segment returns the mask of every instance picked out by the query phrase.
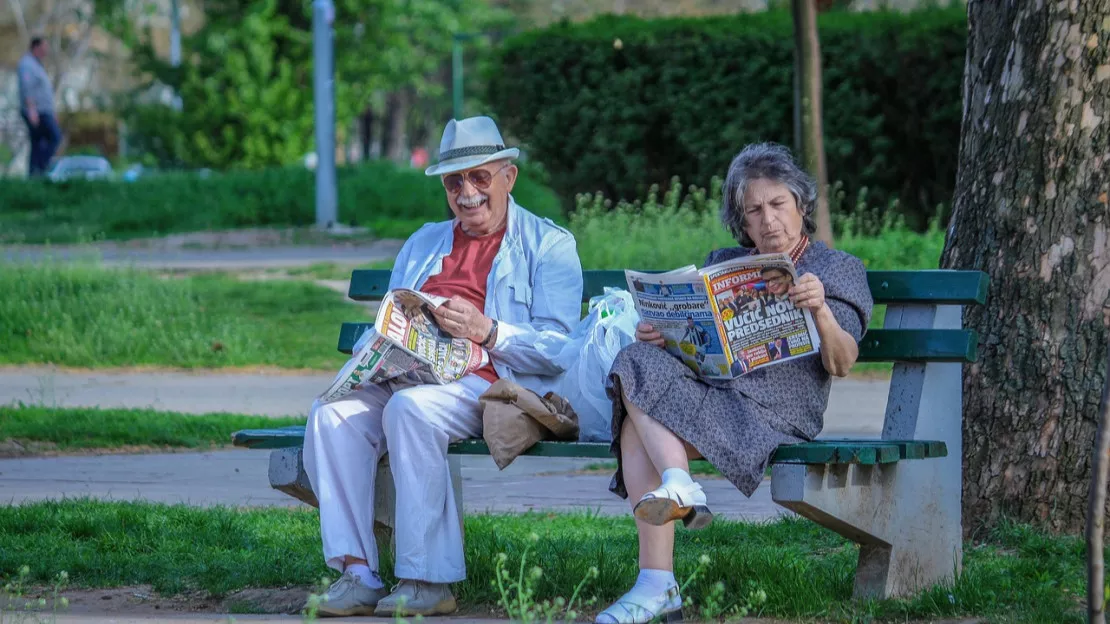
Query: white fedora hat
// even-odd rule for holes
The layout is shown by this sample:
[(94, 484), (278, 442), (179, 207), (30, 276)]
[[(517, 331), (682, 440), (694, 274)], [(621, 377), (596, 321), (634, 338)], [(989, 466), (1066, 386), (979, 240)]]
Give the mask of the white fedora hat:
[(506, 148), (501, 135), (494, 121), (487, 116), (478, 116), (457, 121), (453, 119), (448, 122), (443, 133), (439, 150), (439, 162), (425, 170), (426, 175), (435, 176), (467, 170), (489, 162), (505, 159), (513, 159), (519, 156), (518, 148)]

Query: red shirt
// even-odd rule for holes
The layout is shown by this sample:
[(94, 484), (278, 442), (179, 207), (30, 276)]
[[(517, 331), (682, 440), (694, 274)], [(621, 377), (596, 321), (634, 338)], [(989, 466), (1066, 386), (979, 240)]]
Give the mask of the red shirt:
[[(484, 312), (488, 275), (505, 233), (505, 228), (491, 235), (479, 238), (471, 237), (462, 231), (461, 225), (456, 225), (454, 229), (453, 247), (451, 253), (443, 259), (441, 272), (427, 280), (421, 290), (426, 293), (444, 297), (460, 296)], [(475, 374), (492, 383), (500, 379), (491, 363), (476, 371)]]

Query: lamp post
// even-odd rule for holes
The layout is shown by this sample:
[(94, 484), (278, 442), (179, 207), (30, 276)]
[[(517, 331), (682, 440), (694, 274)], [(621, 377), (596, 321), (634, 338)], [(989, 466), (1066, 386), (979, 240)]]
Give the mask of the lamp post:
[(171, 19), (170, 42), (170, 62), (172, 67), (179, 67), (181, 60), (181, 44), (180, 21), (179, 0), (171, 0)]
[(337, 223), (337, 200), (335, 160), (334, 49), (333, 35), (334, 7), (332, 0), (313, 0), (314, 107), (314, 115), (317, 161), (315, 172), (316, 228), (321, 229), (332, 229)]
[(472, 33), (456, 33), (453, 35), (452, 56), (452, 87), (453, 117), (456, 119), (462, 119), (464, 114), (463, 71), (464, 73), (463, 60), (463, 42), (473, 37)]

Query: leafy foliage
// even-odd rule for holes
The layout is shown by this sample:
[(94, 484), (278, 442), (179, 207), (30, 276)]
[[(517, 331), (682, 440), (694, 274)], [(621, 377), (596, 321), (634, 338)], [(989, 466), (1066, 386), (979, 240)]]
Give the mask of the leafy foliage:
[[(673, 175), (702, 187), (725, 172), (732, 157), (747, 143), (768, 140), (793, 144), (793, 39), (790, 13), (779, 11), (702, 19), (655, 19), (607, 16), (581, 24), (563, 23), (515, 37), (503, 46), (499, 71), (491, 76), (489, 98), (506, 130), (525, 139), (531, 155), (545, 165), (560, 196), (599, 192), (612, 199), (641, 198), (652, 184), (665, 184)], [(866, 189), (880, 205), (897, 198), (913, 226), (924, 226), (940, 203), (949, 202), (954, 184), (961, 114), (961, 82), (966, 42), (966, 18), (960, 8), (930, 9), (917, 12), (822, 13), (819, 22), (823, 61), (825, 135), (830, 180), (840, 180), (851, 197)]]
[[(159, 163), (191, 167), (252, 168), (292, 164), (314, 149), (312, 3), (292, 0), (218, 0), (204, 3), (205, 24), (199, 31), (183, 38), (183, 64), (175, 68), (155, 52), (150, 36), (132, 31), (126, 21), (116, 24), (116, 33), (131, 46), (136, 63), (152, 80), (128, 101), (127, 112), (134, 148), (152, 154)], [(402, 89), (435, 96), (442, 90), (435, 73), (449, 60), (452, 32), (483, 27), (502, 17), (478, 0), (336, 0), (334, 26), (336, 128), (340, 145), (357, 114), (368, 106), (375, 92)], [(174, 96), (179, 97), (180, 107), (172, 105)]]

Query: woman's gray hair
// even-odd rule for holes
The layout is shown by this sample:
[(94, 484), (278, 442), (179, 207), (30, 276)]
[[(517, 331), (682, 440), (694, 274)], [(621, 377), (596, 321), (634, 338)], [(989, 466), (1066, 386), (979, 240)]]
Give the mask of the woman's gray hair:
[(808, 234), (812, 234), (817, 230), (813, 214), (817, 199), (817, 184), (810, 175), (797, 165), (790, 151), (784, 146), (773, 143), (759, 143), (746, 146), (733, 160), (729, 168), (723, 187), (721, 210), (721, 221), (743, 247), (754, 247), (755, 243), (744, 230), (745, 223), (744, 196), (748, 186), (752, 180), (763, 179), (783, 184), (790, 190), (803, 217), (803, 229)]

